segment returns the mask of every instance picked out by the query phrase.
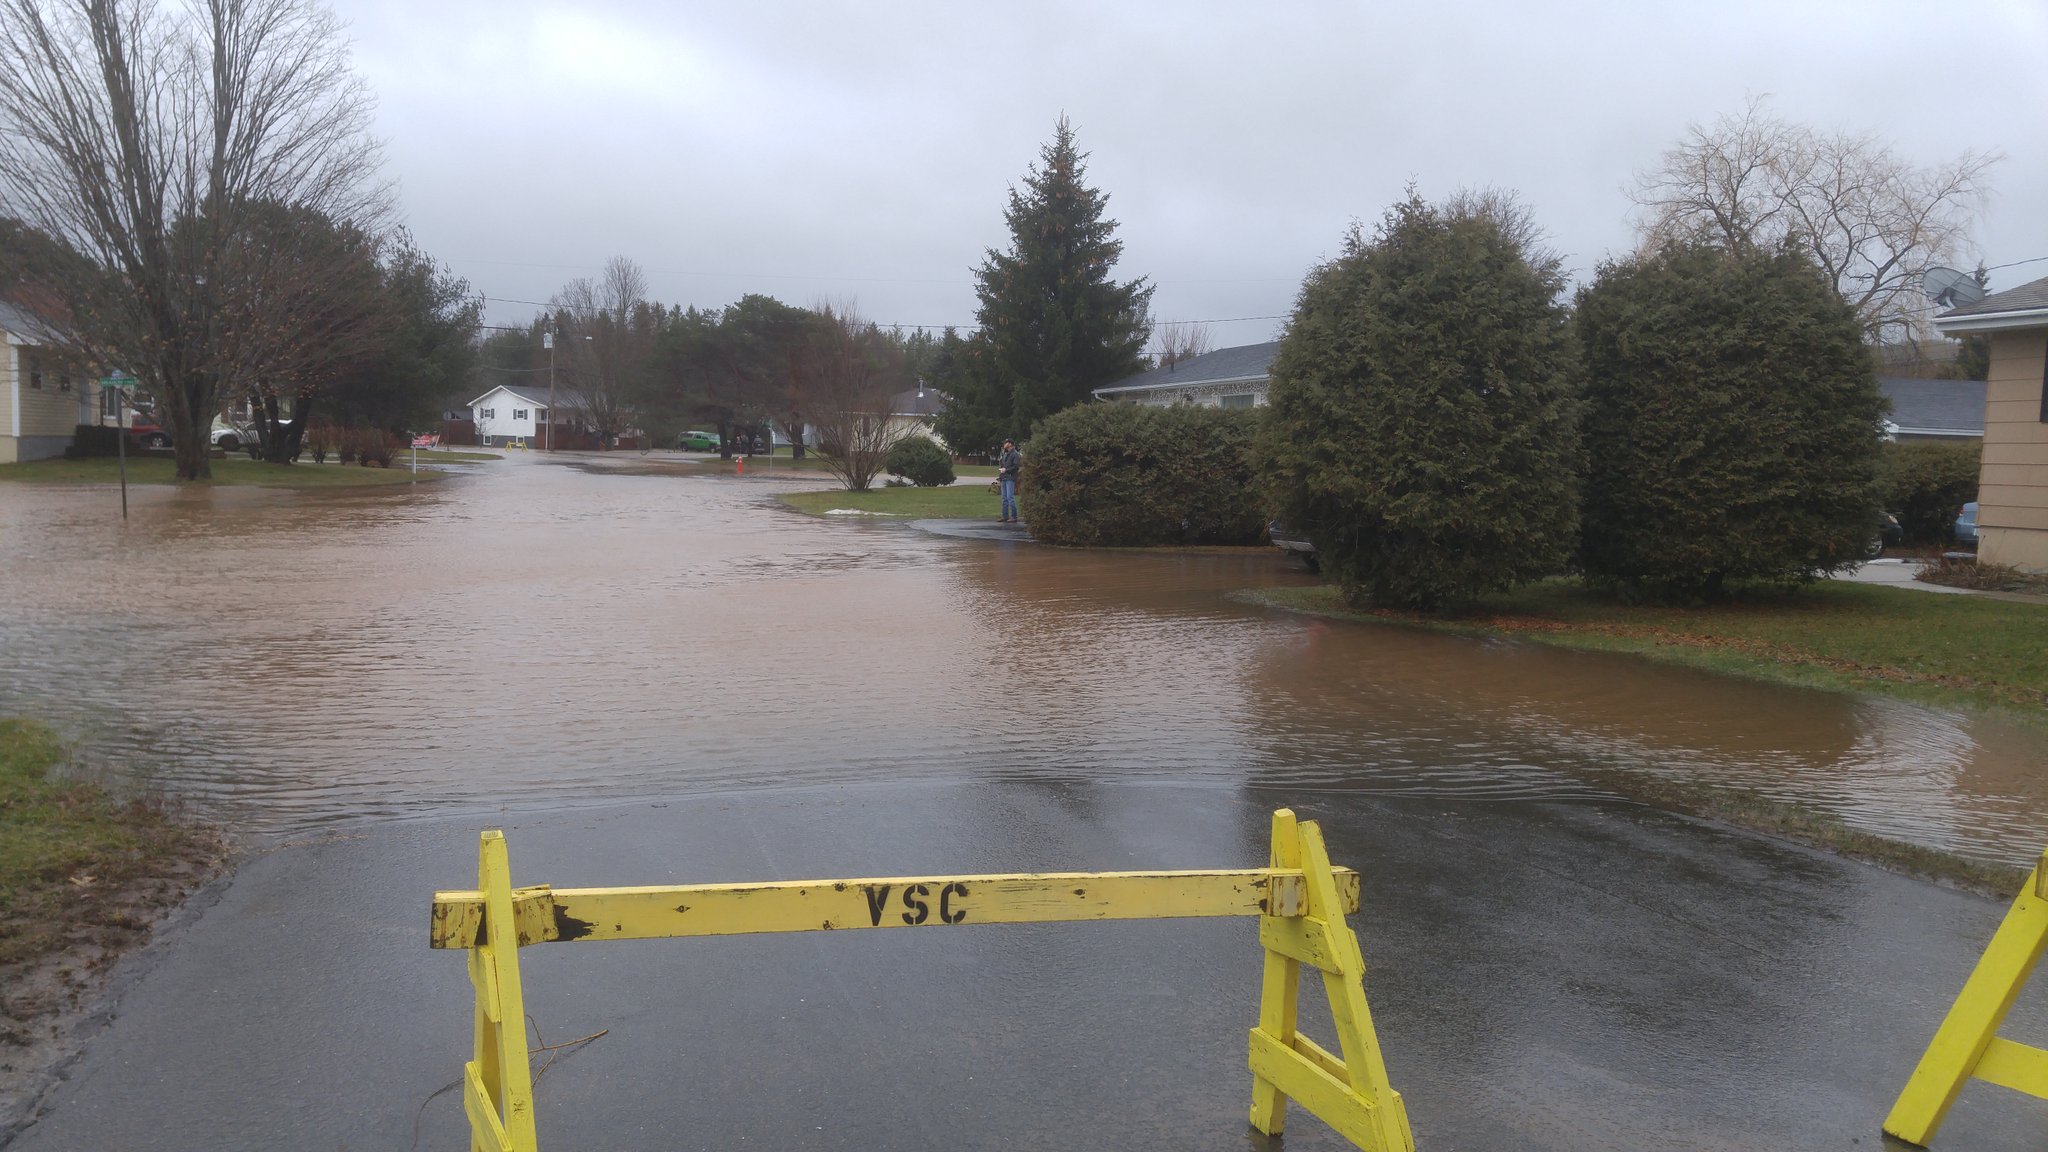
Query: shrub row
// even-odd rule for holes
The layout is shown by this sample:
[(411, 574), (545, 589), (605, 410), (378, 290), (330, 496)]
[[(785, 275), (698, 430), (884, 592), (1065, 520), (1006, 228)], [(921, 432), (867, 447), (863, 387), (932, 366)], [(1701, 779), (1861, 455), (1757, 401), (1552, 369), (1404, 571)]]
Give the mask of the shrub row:
[(1878, 470), (1886, 508), (1898, 515), (1906, 544), (1943, 544), (1952, 540), (1954, 521), (1964, 503), (1976, 500), (1982, 451), (1979, 443), (1908, 442), (1886, 444)]
[(404, 448), (405, 442), (400, 438), (382, 429), (341, 426), (317, 421), (306, 428), (302, 442), (303, 449), (313, 457), (315, 463), (324, 463), (329, 455), (337, 455), (339, 462), (344, 465), (359, 462), (365, 466), (389, 467), (394, 456)]
[(1019, 481), (1020, 510), (1034, 537), (1048, 543), (1085, 546), (1236, 545), (1257, 543), (1266, 519), (1252, 454), (1257, 418), (1254, 411), (1190, 406), (1150, 407), (1121, 404), (1090, 404), (1063, 410), (1036, 425)]
[(75, 459), (116, 456), (120, 451), (121, 429), (97, 425), (80, 424), (75, 427), (73, 439), (63, 454), (68, 458)]

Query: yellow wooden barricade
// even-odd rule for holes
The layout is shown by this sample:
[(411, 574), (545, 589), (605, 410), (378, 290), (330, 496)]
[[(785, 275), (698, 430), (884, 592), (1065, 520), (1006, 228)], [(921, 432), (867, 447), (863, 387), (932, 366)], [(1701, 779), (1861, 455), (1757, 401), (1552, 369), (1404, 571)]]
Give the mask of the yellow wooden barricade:
[[(1412, 1152), (1413, 1142), (1401, 1097), (1390, 1087), (1363, 990), (1361, 947), (1344, 917), (1359, 906), (1359, 875), (1331, 866), (1318, 825), (1276, 811), (1269, 866), (1257, 869), (1150, 872), (1006, 874), (592, 889), (512, 888), (506, 842), (497, 829), (482, 833), (478, 889), (435, 893), (430, 946), (465, 950), (476, 995), (473, 1056), (464, 1069), (464, 1103), (471, 1125), (471, 1152), (537, 1152), (536, 1127), (517, 948), (541, 943), (874, 928), (1245, 915), (1257, 917), (1266, 957), (1258, 1025), (1251, 1030), (1249, 1061), (1253, 1076), (1252, 1125), (1265, 1134), (1280, 1134), (1290, 1098), (1367, 1152)], [(1342, 1056), (1330, 1053), (1296, 1031), (1299, 978), (1302, 964), (1322, 972)]]
[(1883, 1132), (1921, 1147), (1929, 1144), (1966, 1083), (1973, 1077), (2039, 1098), (2048, 1099), (2048, 1051), (1998, 1037), (1998, 1029), (2048, 946), (2048, 853), (2033, 870), (1933, 1038), (1883, 1124)]

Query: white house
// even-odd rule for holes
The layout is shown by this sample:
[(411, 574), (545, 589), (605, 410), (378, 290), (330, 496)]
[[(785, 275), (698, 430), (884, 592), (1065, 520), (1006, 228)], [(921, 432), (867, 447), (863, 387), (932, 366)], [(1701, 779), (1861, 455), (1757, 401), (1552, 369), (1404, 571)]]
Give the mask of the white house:
[(479, 444), (501, 446), (510, 441), (521, 440), (532, 443), (548, 421), (548, 410), (545, 390), (536, 395), (500, 385), (469, 403)]
[(1266, 405), (1270, 379), (1270, 365), (1279, 348), (1279, 341), (1220, 349), (1183, 360), (1169, 367), (1157, 368), (1125, 378), (1092, 392), (1097, 399), (1161, 406), (1184, 403), (1215, 407), (1253, 407)]

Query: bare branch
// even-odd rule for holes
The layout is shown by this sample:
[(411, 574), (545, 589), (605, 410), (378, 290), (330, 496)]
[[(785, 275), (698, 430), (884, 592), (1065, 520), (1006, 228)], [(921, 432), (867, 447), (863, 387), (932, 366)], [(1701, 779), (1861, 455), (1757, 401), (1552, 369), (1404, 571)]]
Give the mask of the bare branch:
[(1927, 267), (1967, 261), (1972, 252), (1971, 230), (1988, 188), (1987, 173), (2002, 157), (1969, 151), (1946, 163), (1920, 166), (1905, 160), (1875, 136), (1839, 132), (1824, 134), (1770, 115), (1764, 97), (1752, 97), (1741, 114), (1722, 117), (1710, 128), (1692, 124), (1684, 141), (1664, 154), (1657, 166), (1638, 173), (1629, 193), (1639, 208), (1638, 229), (1646, 248), (1673, 241), (1702, 240), (1732, 248), (1796, 244), (1830, 277), (1874, 341), (1893, 335), (1920, 337), (1929, 310), (1917, 287)]
[(175, 7), (156, 0), (0, 0), (0, 209), (53, 238), (62, 256), (31, 272), (28, 305), (60, 333), (67, 352), (100, 369), (125, 368), (157, 399), (173, 429), (183, 479), (206, 476), (206, 435), (223, 397), (260, 387), (251, 374), (310, 369), (323, 355), (346, 356), (346, 348), (322, 348), (324, 322), (304, 323), (286, 310), (304, 306), (313, 271), (253, 237), (270, 234), (265, 213), (310, 213), (359, 236), (376, 237), (388, 223), (391, 189), (378, 178), (379, 146), (368, 134), (372, 110), (366, 87), (351, 71), (337, 20), (313, 0), (208, 0)]

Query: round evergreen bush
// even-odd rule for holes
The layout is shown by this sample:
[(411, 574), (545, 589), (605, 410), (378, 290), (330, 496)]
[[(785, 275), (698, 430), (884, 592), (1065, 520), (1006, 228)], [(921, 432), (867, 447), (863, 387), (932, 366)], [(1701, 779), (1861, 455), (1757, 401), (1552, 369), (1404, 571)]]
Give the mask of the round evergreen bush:
[(1731, 251), (1704, 245), (1678, 245), (1635, 259), (1607, 264), (1579, 295), (1576, 321), (1588, 378), (1583, 433), (1589, 464), (1582, 514), (1581, 562), (1588, 577), (1662, 595), (1715, 596), (1737, 581), (1793, 582), (1859, 563), (1878, 523), (1876, 479), (1884, 404), (1857, 319), (1822, 272), (1794, 250)]
[(1575, 351), (1559, 296), (1563, 287), (1555, 257), (1532, 250), (1533, 225), (1509, 197), (1470, 194), (1439, 207), (1412, 196), (1389, 212), (1369, 241), (1355, 225), (1340, 257), (1310, 272), (1272, 369), (1271, 412), (1263, 443), (1264, 470), (1284, 521), (1313, 540), (1321, 566), (1352, 601), (1424, 609), (1451, 607), (1562, 570), (1575, 542), (1578, 454), (1575, 427)]
[(1879, 475), (1885, 509), (1898, 516), (1906, 544), (1944, 544), (1952, 539), (1955, 520), (1963, 504), (1977, 499), (1981, 454), (1981, 443), (1924, 441), (1886, 443), (1880, 456)]
[(929, 436), (913, 435), (898, 441), (890, 450), (884, 460), (884, 469), (890, 474), (901, 477), (920, 487), (938, 487), (952, 484), (956, 477), (950, 454)]
[(1188, 405), (1165, 407), (1094, 403), (1068, 408), (1039, 422), (1027, 447), (1019, 482), (1020, 510), (1035, 539), (1056, 544), (1091, 546), (1241, 545), (1258, 543), (1264, 530), (1265, 511), (1251, 454), (1258, 417), (1256, 410), (1211, 408)]

